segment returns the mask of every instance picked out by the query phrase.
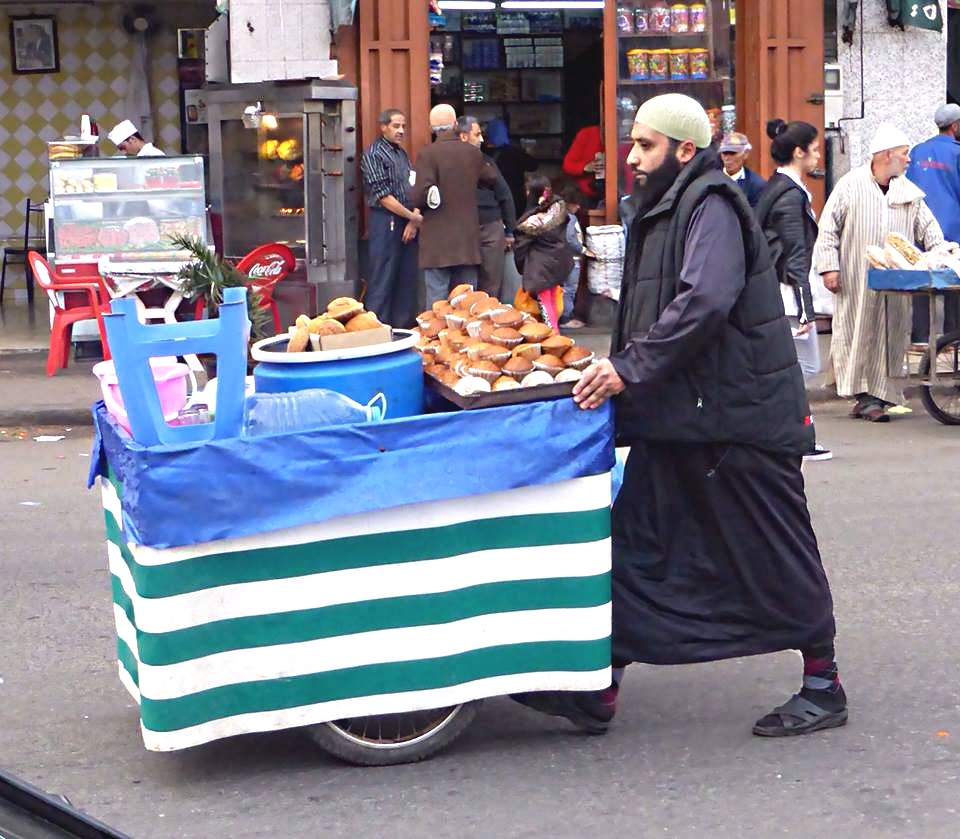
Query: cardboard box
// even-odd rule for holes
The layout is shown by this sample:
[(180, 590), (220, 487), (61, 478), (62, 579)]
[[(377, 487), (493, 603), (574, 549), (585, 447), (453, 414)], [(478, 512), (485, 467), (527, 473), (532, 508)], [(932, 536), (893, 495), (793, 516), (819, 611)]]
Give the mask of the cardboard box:
[(339, 350), (392, 342), (392, 328), (386, 324), (378, 328), (342, 334), (320, 336), (320, 349), (324, 351), (331, 350)]

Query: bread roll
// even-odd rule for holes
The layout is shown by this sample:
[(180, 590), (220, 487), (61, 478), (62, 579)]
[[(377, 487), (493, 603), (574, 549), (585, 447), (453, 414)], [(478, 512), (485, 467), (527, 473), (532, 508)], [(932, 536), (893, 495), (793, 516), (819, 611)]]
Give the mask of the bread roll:
[(287, 346), (287, 353), (293, 353), (305, 351), (309, 343), (310, 331), (304, 326), (297, 326), (290, 335)]
[(377, 328), (383, 325), (373, 312), (365, 312), (352, 317), (346, 324), (346, 332), (358, 332)]

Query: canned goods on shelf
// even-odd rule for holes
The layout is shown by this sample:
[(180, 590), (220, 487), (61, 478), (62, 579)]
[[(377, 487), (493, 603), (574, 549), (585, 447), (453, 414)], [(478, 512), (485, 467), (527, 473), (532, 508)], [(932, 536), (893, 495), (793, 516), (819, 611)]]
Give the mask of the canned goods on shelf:
[(690, 30), (689, 7), (686, 3), (675, 3), (670, 8), (670, 32), (676, 34), (687, 34)]
[(637, 48), (627, 51), (627, 58), (628, 72), (632, 80), (644, 81), (649, 79), (649, 50)]
[(657, 33), (669, 33), (671, 25), (671, 10), (669, 5), (663, 4), (656, 4), (650, 8), (648, 17), (649, 25), (649, 31)]
[(649, 69), (649, 76), (650, 80), (667, 80), (670, 76), (670, 50), (666, 49), (650, 50), (648, 59)]
[(701, 3), (696, 3), (689, 6), (689, 27), (691, 32), (698, 33), (702, 33), (706, 32), (707, 24), (707, 12), (706, 5)]
[(704, 48), (694, 48), (689, 50), (689, 74), (691, 79), (700, 80), (705, 80), (709, 78), (710, 70), (710, 62), (709, 51)]
[(634, 33), (634, 18), (633, 9), (624, 5), (617, 6), (616, 12), (617, 28), (620, 33)]
[(634, 31), (638, 33), (645, 33), (649, 31), (650, 25), (649, 20), (650, 10), (644, 7), (638, 7), (634, 13)]
[(689, 61), (689, 50), (685, 49), (675, 49), (669, 51), (669, 58), (670, 76), (671, 80), (686, 80), (690, 78)]

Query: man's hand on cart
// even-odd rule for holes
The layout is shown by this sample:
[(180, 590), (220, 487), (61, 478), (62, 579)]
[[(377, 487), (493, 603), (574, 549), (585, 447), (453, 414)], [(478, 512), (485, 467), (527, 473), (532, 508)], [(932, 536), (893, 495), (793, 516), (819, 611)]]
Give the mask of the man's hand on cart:
[(835, 294), (839, 292), (841, 287), (840, 282), (840, 275), (838, 271), (831, 271), (823, 274), (822, 278), (824, 286), (830, 292)]
[(574, 399), (580, 408), (585, 410), (594, 409), (600, 406), (609, 398), (622, 392), (625, 388), (625, 384), (616, 371), (609, 359), (600, 359), (592, 363), (584, 372), (582, 377), (575, 385), (573, 392)]

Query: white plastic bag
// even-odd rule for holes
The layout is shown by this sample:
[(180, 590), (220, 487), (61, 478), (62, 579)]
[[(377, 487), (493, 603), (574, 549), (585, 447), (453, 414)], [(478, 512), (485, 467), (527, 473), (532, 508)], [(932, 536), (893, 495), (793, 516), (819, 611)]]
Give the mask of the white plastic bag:
[(603, 225), (601, 226), (588, 226), (586, 232), (586, 247), (596, 255), (596, 259), (590, 262), (588, 272), (588, 287), (591, 293), (604, 296), (619, 301), (624, 262), (625, 248), (625, 238), (622, 225)]
[(816, 315), (827, 315), (832, 316), (834, 313), (834, 295), (825, 288), (821, 275), (817, 273), (815, 269), (811, 269), (809, 277), (814, 306), (814, 311)]

